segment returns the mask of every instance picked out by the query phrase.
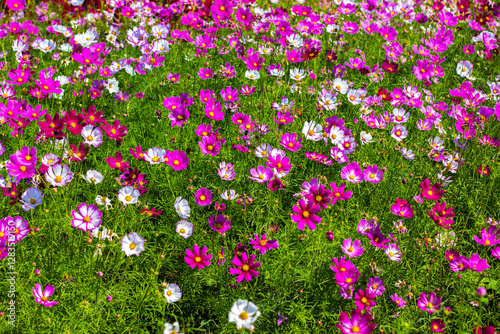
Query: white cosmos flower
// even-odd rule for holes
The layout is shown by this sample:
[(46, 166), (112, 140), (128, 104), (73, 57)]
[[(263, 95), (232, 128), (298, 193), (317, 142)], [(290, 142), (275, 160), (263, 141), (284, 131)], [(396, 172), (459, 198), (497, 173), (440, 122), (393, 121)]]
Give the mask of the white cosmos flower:
[(145, 250), (144, 243), (144, 239), (137, 234), (139, 233), (134, 232), (124, 236), (121, 240), (121, 247), (123, 252), (125, 252), (126, 256), (134, 255), (139, 256), (142, 251)]
[(186, 239), (190, 237), (192, 235), (193, 231), (193, 224), (186, 220), (182, 220), (178, 222), (176, 226), (176, 231), (178, 234)]
[(44, 195), (42, 195), (40, 190), (38, 188), (32, 187), (23, 192), (21, 196), (22, 208), (26, 211), (28, 211), (34, 208), (42, 203), (42, 199)]
[(165, 327), (163, 333), (164, 334), (184, 334), (179, 332), (180, 328), (178, 322), (174, 322), (173, 324), (167, 323), (165, 323)]
[(88, 170), (85, 177), (82, 176), (82, 178), (88, 181), (88, 182), (97, 184), (101, 183), (103, 179), (103, 175), (99, 172), (96, 170)]
[(321, 140), (323, 135), (322, 132), (323, 129), (321, 125), (316, 123), (315, 121), (311, 121), (311, 122), (306, 121), (303, 126), (302, 133), (306, 136), (304, 137), (308, 140), (318, 141)]
[(360, 136), (361, 143), (364, 145), (365, 144), (373, 142), (372, 138), (373, 138), (371, 134), (366, 132), (367, 131), (361, 131)]
[(69, 182), (73, 179), (73, 174), (69, 169), (67, 165), (62, 165), (58, 164), (49, 167), (45, 175), (45, 180), (55, 187), (58, 186), (63, 186)]
[(148, 150), (144, 155), (145, 160), (151, 164), (157, 164), (161, 163), (165, 161), (166, 151), (165, 149), (161, 149), (156, 147), (155, 147), (148, 149)]
[(304, 79), (306, 76), (306, 74), (304, 70), (303, 69), (295, 68), (290, 70), (290, 75), (291, 79), (298, 81)]
[(136, 204), (139, 196), (140, 196), (140, 192), (136, 189), (131, 186), (126, 186), (122, 188), (121, 188), (118, 193), (118, 199), (125, 205), (132, 204)]
[(84, 143), (94, 147), (97, 147), (101, 145), (103, 141), (103, 136), (102, 131), (101, 129), (97, 127), (95, 128), (91, 125), (86, 125), (86, 126), (82, 128), (81, 133), (84, 139)]
[(238, 299), (233, 305), (229, 313), (228, 317), (228, 321), (236, 323), (237, 330), (244, 328), (250, 328), (256, 320), (260, 315), (260, 312), (255, 304), (247, 300)]
[(174, 303), (181, 299), (182, 295), (180, 287), (176, 284), (172, 283), (168, 283), (164, 291), (164, 295), (167, 300), (168, 303)]
[(236, 193), (235, 190), (231, 189), (230, 190), (228, 195), (228, 190), (226, 190), (221, 194), (220, 195), (221, 198), (227, 200), (233, 200), (237, 198), (238, 198), (239, 194)]
[(177, 213), (181, 218), (185, 219), (189, 219), (191, 210), (189, 206), (188, 201), (179, 196), (179, 197), (176, 198), (174, 205), (175, 208)]
[(256, 80), (260, 79), (260, 76), (259, 71), (255, 70), (247, 70), (245, 73), (245, 77), (252, 80)]

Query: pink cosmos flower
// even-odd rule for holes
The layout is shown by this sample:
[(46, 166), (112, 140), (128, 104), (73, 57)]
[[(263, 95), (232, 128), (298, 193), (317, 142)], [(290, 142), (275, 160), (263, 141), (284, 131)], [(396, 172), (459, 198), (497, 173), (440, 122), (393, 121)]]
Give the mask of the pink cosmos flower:
[(302, 138), (297, 138), (297, 134), (296, 133), (288, 134), (290, 133), (285, 133), (281, 138), (280, 144), (286, 149), (291, 150), (289, 151), (297, 152), (303, 145), (299, 144), (302, 142)]
[(336, 203), (339, 200), (345, 200), (343, 201), (350, 199), (352, 195), (352, 191), (344, 191), (346, 185), (342, 183), (338, 188), (335, 183), (331, 183), (330, 186), (332, 189), (332, 205)]
[(381, 181), (383, 177), (383, 171), (378, 168), (378, 166), (374, 165), (375, 166), (370, 166), (366, 168), (363, 172), (363, 177), (366, 182), (377, 183)]
[(425, 199), (437, 201), (441, 199), (445, 192), (444, 190), (440, 190), (442, 186), (438, 183), (433, 184), (431, 188), (430, 183), (430, 179), (425, 179), (427, 180), (422, 181), (420, 185), (421, 189), (421, 194)]
[(230, 224), (231, 222), (230, 220), (225, 218), (226, 217), (222, 214), (218, 214), (217, 217), (214, 215), (211, 216), (208, 221), (211, 228), (222, 235), (224, 235), (225, 232), (231, 228)]
[(445, 331), (445, 324), (442, 320), (438, 319), (433, 319), (431, 322), (430, 327), (431, 331), (439, 333), (444, 333)]
[(235, 251), (235, 255), (231, 262), (231, 263), (238, 268), (229, 268), (230, 274), (234, 275), (238, 275), (236, 280), (239, 284), (244, 278), (246, 282), (247, 281), (251, 281), (253, 277), (257, 277), (258, 273), (255, 269), (260, 267), (261, 265), (260, 261), (254, 262), (256, 256), (253, 254), (248, 257), (247, 253), (243, 252), (238, 256)]
[(339, 323), (335, 326), (344, 334), (368, 334), (372, 333), (377, 325), (374, 323), (370, 323), (373, 317), (368, 313), (362, 314), (359, 309), (354, 309), (356, 310), (351, 311), (350, 317), (346, 312), (342, 311), (340, 315)]
[(363, 290), (359, 289), (357, 293), (355, 295), (355, 306), (356, 304), (358, 310), (361, 311), (365, 310), (370, 311), (372, 306), (375, 306), (376, 304), (373, 300), (376, 296), (375, 294), (368, 289)]
[(428, 296), (426, 293), (421, 293), (420, 297), (417, 303), (417, 306), (422, 310), (428, 312), (430, 315), (440, 309), (441, 300), (434, 292), (430, 292)]
[(254, 234), (254, 240), (250, 239), (250, 244), (255, 246), (252, 248), (259, 250), (261, 255), (264, 255), (266, 251), (271, 249), (278, 248), (279, 246), (277, 240), (266, 240), (266, 234), (263, 234), (261, 239), (257, 234)]
[(496, 245), (500, 243), (500, 239), (495, 239), (498, 235), (498, 233), (494, 231), (496, 230), (497, 226), (490, 226), (486, 233), (485, 227), (483, 226), (480, 234), (480, 238), (476, 237), (478, 236), (473, 236), (474, 241), (475, 241), (479, 244), (486, 246), (492, 246)]
[(189, 160), (185, 152), (176, 150), (175, 150), (171, 152), (169, 158), (164, 161), (176, 171), (183, 170), (188, 167), (189, 161)]
[(363, 172), (360, 167), (358, 163), (354, 161), (354, 162), (348, 164), (342, 169), (341, 174), (341, 178), (349, 182), (353, 183), (357, 183), (362, 182), (363, 178)]
[(250, 171), (251, 176), (249, 176), (250, 179), (258, 182), (259, 183), (264, 183), (270, 180), (273, 176), (273, 172), (271, 168), (263, 166), (258, 166), (257, 169), (253, 168)]
[(212, 254), (206, 254), (208, 250), (207, 247), (203, 246), (200, 252), (199, 245), (194, 245), (192, 250), (188, 248), (185, 252), (186, 256), (184, 258), (185, 262), (192, 268), (195, 268), (199, 270), (203, 269), (212, 263), (208, 261), (212, 258)]
[(12, 228), (11, 233), (11, 234), (8, 239), (7, 239), (9, 243), (16, 243), (20, 242), (23, 238), (27, 236), (30, 231), (29, 227), (28, 222), (18, 215), (17, 217), (6, 217), (7, 221), (7, 225)]
[(206, 188), (201, 188), (197, 190), (194, 196), (199, 206), (206, 206), (211, 204), (212, 202), (212, 192)]
[(236, 102), (239, 100), (238, 95), (238, 91), (236, 88), (232, 88), (229, 86), (224, 89), (222, 89), (220, 93), (224, 101)]
[(90, 231), (100, 226), (101, 222), (102, 212), (94, 205), (88, 205), (85, 203), (81, 203), (78, 208), (78, 211), (72, 211), (72, 215), (74, 219), (72, 219), (71, 223), (74, 228), (80, 229), (84, 231)]
[(410, 204), (405, 200), (398, 198), (395, 202), (391, 207), (391, 212), (399, 216), (407, 218), (412, 218), (414, 215), (413, 209), (412, 209)]
[(406, 301), (401, 297), (400, 297), (396, 294), (390, 296), (391, 298), (396, 304), (398, 306), (401, 308), (404, 308), (406, 304)]
[(314, 224), (321, 222), (321, 217), (314, 215), (321, 210), (319, 206), (315, 204), (310, 201), (306, 201), (305, 199), (301, 199), (294, 205), (292, 209), (295, 215), (291, 215), (292, 220), (297, 223), (297, 228), (303, 231), (306, 224), (310, 230), (314, 230), (317, 226)]
[(220, 149), (220, 144), (215, 136), (208, 136), (202, 138), (202, 141), (198, 142), (201, 152), (205, 155), (209, 155), (215, 156), (219, 153)]
[(53, 286), (48, 284), (42, 292), (42, 287), (38, 282), (35, 287), (35, 288), (32, 289), (34, 295), (37, 303), (39, 303), (46, 307), (51, 307), (59, 303), (60, 302), (54, 301), (49, 301), (48, 299), (54, 292), (55, 291)]
[(361, 246), (361, 242), (358, 240), (354, 240), (354, 243), (351, 238), (344, 240), (342, 246), (341, 246), (343, 253), (344, 253), (350, 257), (357, 257), (362, 255), (364, 250), (363, 246), (362, 248)]

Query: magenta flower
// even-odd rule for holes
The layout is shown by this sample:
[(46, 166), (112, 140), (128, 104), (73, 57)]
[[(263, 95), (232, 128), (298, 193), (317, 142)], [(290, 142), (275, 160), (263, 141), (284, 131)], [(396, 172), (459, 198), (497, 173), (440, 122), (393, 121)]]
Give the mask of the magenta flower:
[(356, 310), (351, 311), (350, 317), (346, 312), (342, 311), (340, 315), (339, 324), (336, 324), (336, 327), (339, 328), (342, 334), (367, 334), (372, 333), (377, 325), (375, 323), (371, 323), (372, 317), (368, 312), (363, 315), (359, 309), (354, 309)]
[(354, 161), (354, 162), (348, 164), (342, 169), (341, 174), (341, 178), (347, 181), (347, 182), (356, 183), (362, 182), (363, 178), (363, 172), (360, 167), (358, 163)]
[(220, 144), (215, 136), (207, 136), (202, 138), (202, 141), (198, 142), (201, 152), (205, 155), (209, 155), (215, 156), (219, 153), (220, 149)]
[(215, 74), (211, 68), (200, 68), (199, 72), (198, 70), (198, 74), (200, 78), (202, 80), (211, 78)]
[(35, 288), (32, 289), (34, 295), (37, 303), (39, 303), (46, 307), (51, 307), (59, 303), (56, 301), (49, 301), (48, 299), (54, 292), (55, 291), (53, 286), (48, 284), (42, 292), (42, 287), (38, 282), (35, 287)]
[(431, 188), (430, 183), (430, 179), (425, 179), (427, 180), (422, 181), (420, 185), (421, 189), (421, 194), (425, 199), (437, 201), (441, 199), (445, 192), (444, 190), (440, 190), (442, 186), (438, 183), (433, 184)]
[(44, 71), (40, 71), (39, 76), (39, 81), (35, 81), (36, 85), (40, 87), (40, 91), (43, 93), (48, 94), (52, 93), (55, 94), (59, 94), (63, 92), (62, 89), (59, 89), (60, 83), (59, 81), (55, 81), (53, 80), (49, 77), (45, 77), (45, 75)]
[(442, 320), (438, 319), (433, 319), (431, 322), (430, 327), (431, 331), (439, 333), (444, 333), (445, 331), (445, 324)]
[(26, 146), (25, 146), (15, 153), (15, 156), (20, 164), (27, 166), (32, 166), (36, 165), (37, 159), (36, 155), (37, 151), (35, 147), (30, 148)]
[(344, 191), (345, 187), (345, 184), (341, 184), (338, 188), (335, 183), (331, 183), (330, 186), (332, 189), (332, 205), (336, 203), (339, 200), (345, 200), (343, 201), (350, 199), (352, 195), (352, 191)]
[(119, 119), (115, 119), (115, 120), (111, 126), (107, 121), (104, 121), (104, 125), (102, 124), (100, 125), (101, 129), (105, 132), (107, 136), (116, 141), (121, 142), (126, 135), (127, 133), (127, 127), (124, 125), (120, 125)]
[(350, 268), (345, 271), (340, 270), (340, 271), (335, 274), (336, 284), (340, 286), (342, 288), (349, 288), (355, 285), (359, 279), (360, 273), (358, 272), (356, 267), (352, 267), (354, 268)]
[(78, 208), (78, 211), (72, 211), (72, 215), (74, 219), (71, 220), (71, 223), (74, 228), (80, 229), (84, 231), (90, 231), (100, 226), (101, 222), (102, 212), (94, 205), (88, 205), (85, 203), (81, 203)]
[(406, 304), (406, 301), (401, 297), (400, 297), (396, 294), (390, 296), (391, 298), (396, 304), (398, 306), (401, 308), (404, 308)]
[(437, 225), (442, 227), (447, 230), (451, 228), (451, 226), (454, 222), (453, 217), (457, 214), (453, 212), (453, 207), (446, 208), (446, 202), (440, 203), (436, 202), (431, 211), (427, 211), (430, 217)]
[(323, 185), (317, 187), (313, 185), (309, 189), (309, 193), (306, 197), (308, 200), (318, 205), (323, 209), (326, 209), (328, 204), (332, 201), (332, 197), (331, 196), (333, 195), (331, 191), (325, 188), (325, 186)]
[(231, 262), (231, 263), (238, 268), (229, 268), (230, 274), (239, 276), (235, 279), (239, 284), (244, 278), (246, 282), (247, 281), (251, 281), (253, 277), (257, 277), (258, 273), (255, 269), (261, 266), (260, 261), (254, 262), (256, 256), (253, 254), (248, 257), (247, 253), (243, 252), (238, 256), (235, 251), (235, 255)]
[(281, 137), (281, 141), (280, 143), (284, 148), (294, 152), (297, 152), (303, 145), (300, 144), (302, 140), (302, 138), (297, 139), (297, 135), (296, 133), (288, 134), (290, 133), (286, 133)]
[(231, 222), (230, 220), (225, 218), (226, 217), (222, 214), (218, 214), (216, 218), (214, 214), (211, 216), (208, 221), (211, 228), (222, 235), (224, 235), (224, 231), (225, 232), (231, 228), (230, 224)]
[(437, 296), (436, 296), (434, 292), (430, 292), (428, 297), (426, 293), (421, 293), (420, 297), (417, 303), (417, 306), (422, 310), (428, 312), (430, 315), (440, 309), (441, 299)]
[(385, 27), (379, 29), (378, 31), (386, 41), (393, 41), (397, 39), (398, 32), (396, 31), (394, 27), (389, 26), (385, 26)]
[(194, 245), (192, 250), (188, 248), (185, 252), (186, 256), (184, 258), (185, 262), (192, 268), (195, 268), (199, 270), (203, 269), (212, 263), (208, 261), (212, 258), (212, 254), (206, 254), (208, 250), (206, 246), (202, 246), (201, 253), (198, 245)]
[(253, 168), (250, 171), (251, 176), (249, 176), (250, 179), (258, 182), (259, 183), (264, 183), (270, 180), (273, 176), (273, 172), (271, 168), (263, 166), (258, 166), (257, 169)]
[(306, 224), (310, 230), (314, 230), (316, 227), (316, 223), (321, 223), (321, 217), (314, 215), (321, 210), (319, 206), (315, 204), (310, 201), (306, 201), (305, 199), (301, 199), (294, 205), (292, 209), (295, 215), (291, 215), (292, 220), (297, 223), (297, 228), (303, 231)]
[(377, 296), (382, 296), (386, 288), (384, 286), (384, 281), (378, 277), (374, 277), (376, 278), (371, 278), (369, 279), (369, 283), (367, 283), (367, 288)]
[(332, 263), (333, 261), (334, 265), (330, 266), (332, 270), (336, 273), (346, 272), (346, 271), (350, 269), (355, 268), (353, 263), (349, 260), (346, 261), (345, 257), (341, 257), (340, 259), (334, 258), (332, 258)]
[(167, 164), (177, 171), (179, 170), (183, 170), (188, 167), (189, 161), (189, 160), (185, 152), (176, 150), (175, 150), (171, 152), (169, 157), (166, 161)]
[(11, 155), (10, 158), (10, 162), (9, 160), (6, 164), (6, 168), (9, 172), (10, 175), (16, 178), (21, 179), (28, 179), (32, 178), (35, 174), (36, 172), (35, 165), (30, 165), (28, 166), (23, 164), (19, 162), (15, 155)]
[(376, 296), (375, 294), (368, 289), (363, 290), (359, 289), (357, 293), (355, 295), (355, 306), (356, 304), (358, 310), (361, 311), (365, 310), (370, 311), (372, 306), (375, 306), (376, 304), (373, 300)]
[(486, 246), (492, 246), (496, 245), (500, 243), (500, 239), (496, 239), (499, 233), (495, 233), (495, 231), (497, 227), (495, 226), (491, 226), (489, 227), (487, 233), (486, 231), (484, 226), (483, 226), (480, 234), (480, 238), (476, 237), (478, 236), (473, 236), (473, 239), (479, 244)]
[(206, 188), (201, 188), (197, 190), (195, 194), (195, 198), (199, 206), (206, 206), (211, 204), (212, 202), (212, 192)]
[(238, 91), (236, 88), (232, 88), (229, 86), (224, 89), (222, 89), (220, 93), (224, 101), (236, 102), (239, 100), (238, 95)]
[(278, 248), (279, 246), (277, 240), (266, 240), (266, 234), (263, 234), (261, 239), (257, 234), (254, 234), (254, 240), (250, 239), (250, 244), (255, 246), (252, 248), (255, 249), (259, 250), (261, 255), (264, 255), (266, 251), (271, 249)]
[(168, 115), (168, 117), (171, 121), (171, 127), (178, 126), (184, 127), (184, 124), (186, 124), (190, 114), (186, 107), (180, 107), (175, 109)]
[(433, 74), (433, 63), (426, 59), (422, 60), (417, 60), (417, 66), (413, 66), (413, 73), (417, 79), (421, 81), (429, 79)]
[(384, 248), (386, 248), (385, 244), (389, 242), (390, 242), (390, 240), (384, 236), (380, 230), (380, 224), (376, 223), (370, 230), (366, 235), (371, 241), (371, 244), (379, 249)]
[(474, 253), (469, 259), (468, 262), (468, 268), (476, 272), (482, 272), (482, 271), (487, 269), (490, 267), (487, 263), (487, 259), (482, 259), (480, 258), (478, 253)]
[(363, 172), (363, 179), (367, 182), (377, 183), (381, 181), (383, 177), (383, 171), (378, 168), (378, 166), (374, 165), (375, 166), (370, 166), (366, 168)]
[(1, 260), (7, 257), (10, 248), (4, 240), (0, 239), (0, 260)]
[(354, 243), (351, 238), (344, 240), (342, 245), (341, 247), (343, 252), (350, 257), (357, 257), (362, 255), (365, 248), (361, 247), (361, 242), (358, 240), (354, 240)]
[(413, 209), (412, 209), (410, 204), (405, 200), (398, 198), (395, 202), (391, 207), (391, 212), (399, 216), (408, 218), (412, 218), (414, 215)]

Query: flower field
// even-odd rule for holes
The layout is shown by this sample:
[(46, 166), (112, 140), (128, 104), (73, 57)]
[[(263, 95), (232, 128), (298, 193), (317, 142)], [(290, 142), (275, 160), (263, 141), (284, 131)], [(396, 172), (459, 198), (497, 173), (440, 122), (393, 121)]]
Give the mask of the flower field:
[(5, 0), (0, 18), (0, 185), (2, 189), (0, 225), (1, 333), (278, 333), (494, 333), (500, 329), (500, 65), (498, 51), (500, 5), (489, 1), (281, 0), (188, 0), (151, 2), (123, 0)]

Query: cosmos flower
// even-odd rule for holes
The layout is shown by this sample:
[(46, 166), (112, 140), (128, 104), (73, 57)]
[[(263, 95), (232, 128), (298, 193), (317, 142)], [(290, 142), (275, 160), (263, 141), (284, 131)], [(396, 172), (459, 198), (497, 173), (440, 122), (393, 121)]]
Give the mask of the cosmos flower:
[(60, 302), (54, 301), (49, 301), (48, 299), (54, 292), (55, 291), (54, 286), (50, 285), (47, 285), (43, 291), (41, 286), (38, 282), (32, 290), (33, 294), (35, 297), (36, 302), (41, 304), (46, 307), (51, 307), (59, 303)]
[(145, 240), (141, 237), (140, 237), (138, 233), (134, 232), (133, 232), (126, 235), (121, 239), (121, 248), (127, 257), (131, 255), (134, 255), (139, 256), (141, 252), (145, 250), (145, 248), (144, 244)]
[(208, 250), (207, 247), (203, 246), (200, 251), (199, 245), (194, 245), (192, 249), (187, 249), (185, 252), (186, 256), (184, 258), (185, 262), (193, 269), (197, 269), (199, 270), (203, 269), (211, 264), (210, 259), (212, 258), (212, 254), (206, 254)]

